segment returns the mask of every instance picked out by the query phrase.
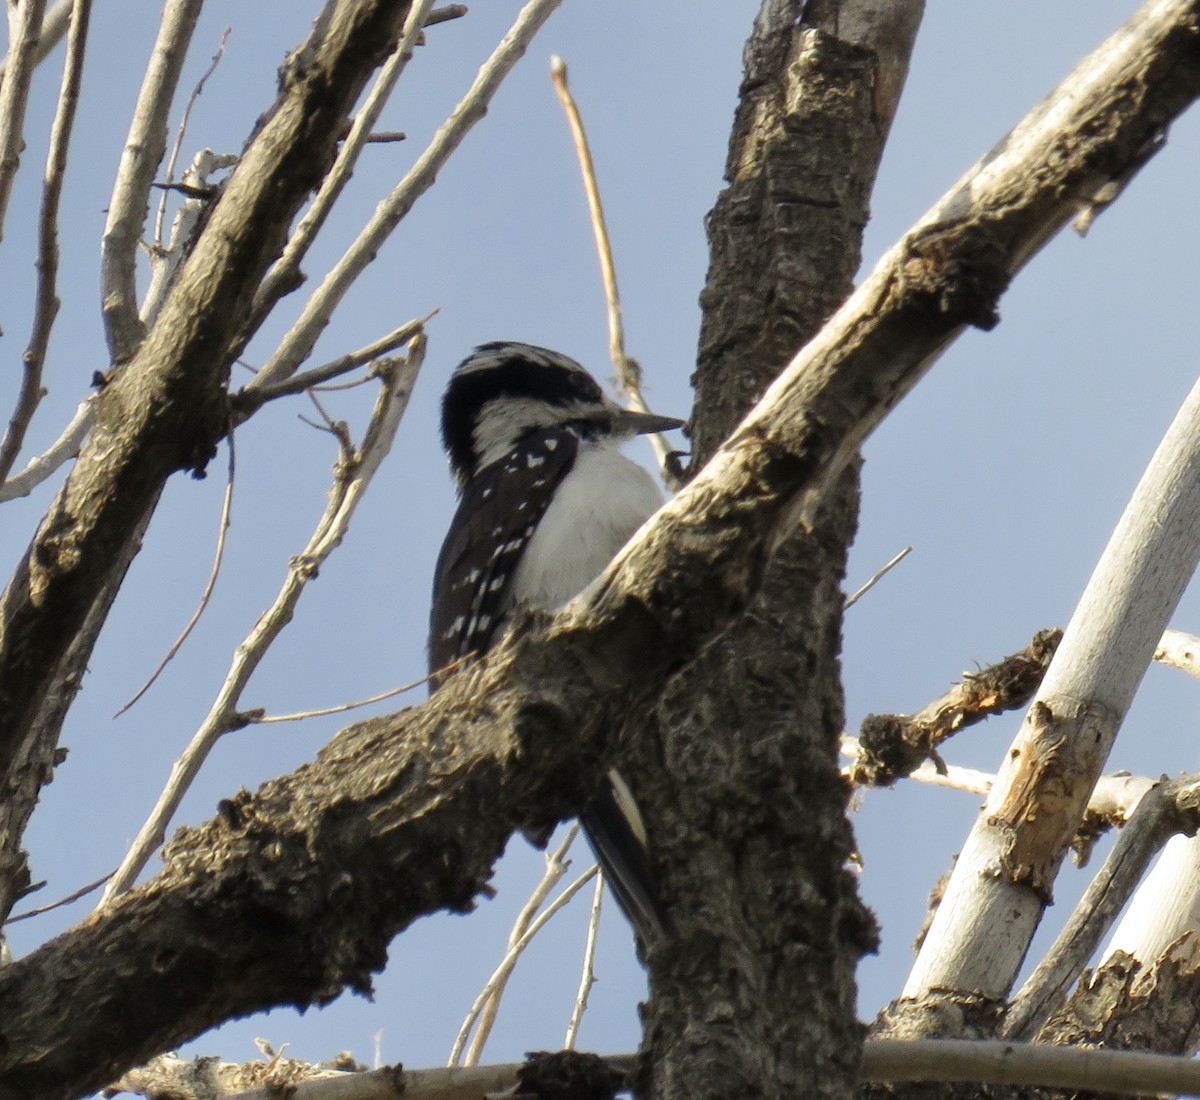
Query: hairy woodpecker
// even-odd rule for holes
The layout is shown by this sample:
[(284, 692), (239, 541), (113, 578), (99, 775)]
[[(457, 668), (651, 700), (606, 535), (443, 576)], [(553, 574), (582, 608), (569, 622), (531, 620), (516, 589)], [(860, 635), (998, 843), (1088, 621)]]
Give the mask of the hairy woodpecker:
[[(442, 436), (461, 499), (439, 556), (434, 583), (428, 662), (433, 673), (465, 655), (487, 651), (519, 606), (553, 609), (569, 601), (595, 579), (664, 498), (649, 472), (620, 453), (620, 445), (638, 434), (679, 428), (680, 420), (625, 410), (606, 397), (594, 378), (577, 362), (555, 351), (513, 341), (482, 344), (455, 369), (442, 401)], [(615, 771), (579, 818), (608, 881), (644, 945), (657, 938), (660, 929), (640, 818), (627, 787)]]

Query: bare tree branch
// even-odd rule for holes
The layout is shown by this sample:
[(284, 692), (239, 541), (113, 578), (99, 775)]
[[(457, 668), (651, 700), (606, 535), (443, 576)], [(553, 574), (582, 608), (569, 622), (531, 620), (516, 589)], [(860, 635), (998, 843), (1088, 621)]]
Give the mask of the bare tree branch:
[(122, 363), (131, 358), (143, 338), (143, 327), (139, 319), (135, 276), (138, 247), (148, 211), (148, 198), (154, 175), (167, 147), (167, 121), (189, 45), (202, 5), (202, 0), (167, 0), (153, 53), (142, 84), (109, 203), (101, 250), (101, 285), (102, 309), (110, 356), (114, 363)]
[(221, 735), (248, 724), (250, 717), (237, 712), (242, 693), (272, 644), (292, 618), (306, 586), (348, 532), (351, 519), (378, 468), (390, 450), (424, 358), (425, 338), (417, 335), (406, 361), (389, 363), (383, 373), (384, 380), (361, 446), (339, 456), (327, 506), (304, 550), (292, 559), (283, 586), (272, 605), (260, 616), (249, 636), (237, 647), (229, 673), (202, 724), (172, 768), (170, 779), (116, 872), (110, 880), (97, 908), (104, 908), (129, 889), (163, 839), (183, 797)]
[[(9, 798), (4, 808), (20, 823), (49, 773), (62, 717), (76, 690), (97, 632), (170, 473), (185, 468), (200, 473), (228, 425), (227, 382), (253, 291), (284, 242), (287, 226), (334, 156), (339, 133), (371, 70), (393, 45), (404, 15), (394, 0), (331, 0), (332, 7), (282, 68), (278, 100), (264, 118), (211, 211), (207, 225), (135, 358), (110, 373), (97, 401), (96, 427), (0, 601), (0, 776), (6, 784), (18, 775), (22, 798)], [(0, 870), (22, 880), (24, 863), (18, 828), (0, 833)], [(127, 152), (124, 192), (140, 174), (127, 166), (141, 158)], [(144, 193), (131, 226), (134, 239), (144, 211)]]
[[(1013, 142), (958, 188), (951, 222), (925, 222), (884, 258), (872, 276), (793, 361), (704, 470), (645, 527), (587, 593), (552, 617), (525, 615), (486, 660), (459, 672), (423, 707), (349, 727), (310, 765), (227, 802), (216, 820), (176, 836), (162, 874), (70, 933), (0, 972), (0, 1005), (10, 1046), (0, 1057), (0, 1087), (51, 1097), (92, 1086), (218, 1020), (275, 1004), (326, 1001), (346, 985), (365, 990), (392, 936), (417, 916), (439, 907), (468, 908), (513, 828), (537, 828), (576, 812), (613, 758), (612, 734), (751, 600), (770, 554), (861, 441), (971, 317), (988, 322), (996, 304), (981, 288), (999, 288), (1068, 217), (1079, 187), (1095, 182), (1098, 164), (1115, 173), (1144, 154), (1146, 132), (1156, 132), (1200, 91), (1200, 63), (1172, 19), (1190, 26), (1195, 6), (1175, 1), (1118, 36), (1130, 63), (1136, 57), (1142, 96), (1089, 95), (1086, 81), (1058, 105), (1054, 124)], [(52, 994), (70, 980), (86, 1013), (70, 1014)], [(208, 975), (203, 990), (183, 978), (199, 964)], [(255, 933), (266, 919), (273, 930), (268, 942)], [(990, 247), (981, 252), (978, 235), (985, 224)]]
[(296, 287), (301, 279), (300, 264), (352, 174), (360, 154), (407, 64), (432, 8), (433, 0), (415, 0), (410, 9), (400, 41), (378, 75), (366, 101), (358, 112), (333, 165), (317, 194), (292, 234), (282, 255), (272, 267), (255, 295), (254, 314), (264, 317), (281, 295)]
[(264, 404), (281, 397), (298, 394), (327, 382), (387, 354), (412, 339), (435, 314), (436, 310), (424, 317), (409, 322), (368, 345), (315, 368), (272, 385), (250, 390), (243, 388), (231, 401), (234, 422), (242, 422)]
[(22, 471), (0, 484), (0, 503), (26, 495), (48, 478), (66, 462), (77, 456), (93, 422), (98, 395), (92, 395), (81, 402), (71, 420), (58, 439), (46, 452), (31, 459)]
[(500, 84), (524, 54), (534, 36), (562, 0), (529, 0), (513, 25), (478, 74), (472, 86), (431, 141), (429, 146), (389, 196), (380, 203), (369, 223), (309, 299), (300, 316), (279, 345), (271, 359), (245, 389), (249, 392), (274, 384), (290, 376), (309, 355), (335, 307), (419, 197), (433, 184), (436, 175), (475, 123), (481, 119)]
[(1050, 896), (1051, 887), (1127, 709), (1165, 627), (1200, 557), (1200, 387), (1197, 383), (1158, 448), (1102, 556), (950, 878), (903, 994), (907, 1002), (895, 1012), (901, 1026), (939, 1026), (927, 1010), (928, 1001), (952, 1001), (980, 1020), (989, 1017), (1005, 999)]
[(888, 786), (929, 760), (940, 770), (944, 769), (936, 747), (962, 729), (1028, 703), (1041, 681), (1062, 636), (1061, 630), (1040, 631), (1027, 648), (975, 673), (965, 674), (963, 680), (914, 715), (867, 715), (862, 724), (859, 737), (860, 755), (851, 770), (851, 782), (861, 785)]
[(36, 54), (45, 6), (44, 0), (28, 0), (24, 3), (8, 5), (8, 25), (10, 49), (3, 81), (0, 87), (0, 241), (2, 238), (8, 203), (24, 146), (24, 126), (30, 82), (37, 62)]
[[(1034, 1086), (1129, 1095), (1200, 1096), (1200, 1065), (1190, 1058), (1094, 1049), (1079, 1049), (990, 1041), (936, 1040), (915, 1041), (869, 1040), (864, 1045), (860, 1076), (863, 1081), (965, 1082), (996, 1085)], [(272, 1078), (265, 1063), (247, 1066), (203, 1060), (187, 1061), (170, 1054), (125, 1075), (115, 1087), (149, 1096), (167, 1094), (188, 1100), (215, 1097), (231, 1100), (272, 1100), (283, 1087), (294, 1100), (474, 1100), (514, 1089), (524, 1064), (500, 1064), (465, 1068), (406, 1070), (393, 1066), (363, 1073), (299, 1064), (278, 1066)], [(630, 1074), (636, 1058), (632, 1055), (609, 1055), (604, 1060), (615, 1072)], [(245, 1085), (256, 1071), (270, 1082), (246, 1092)]]
[(92, 0), (75, 0), (59, 98), (52, 127), (38, 227), (38, 279), (32, 336), (23, 357), (23, 379), (15, 409), (0, 447), (0, 485), (5, 482), (22, 447), (30, 423), (43, 395), (42, 374), (53, 322), (59, 308), (56, 287), (59, 258), (58, 238), (58, 215), (70, 139), (77, 107)]
[[(58, 0), (44, 15), (35, 51), (33, 65), (38, 65), (46, 58), (66, 33), (68, 29), (74, 0)], [(3, 81), (8, 68), (9, 57), (0, 58), (0, 81)]]
[(1013, 1001), (1006, 1016), (1002, 1032), (1005, 1038), (1031, 1041), (1055, 1009), (1141, 881), (1147, 867), (1170, 837), (1182, 833), (1193, 836), (1200, 821), (1200, 783), (1195, 776), (1160, 783), (1143, 798), (1128, 825), (1124, 828), (1107, 860), (1080, 900), (1066, 926)]

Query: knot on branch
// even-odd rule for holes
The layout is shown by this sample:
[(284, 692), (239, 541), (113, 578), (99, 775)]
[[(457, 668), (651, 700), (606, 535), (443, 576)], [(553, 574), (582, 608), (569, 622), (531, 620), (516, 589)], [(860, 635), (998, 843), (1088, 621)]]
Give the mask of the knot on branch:
[(554, 1053), (542, 1052), (528, 1052), (526, 1062), (520, 1069), (513, 1096), (540, 1100), (610, 1100), (626, 1083), (626, 1076), (595, 1054), (566, 1050)]
[(1010, 273), (1006, 251), (982, 223), (961, 221), (941, 224), (914, 235), (907, 241), (908, 251), (901, 268), (902, 290), (919, 307), (955, 324), (967, 324), (987, 331), (999, 322), (997, 303), (1009, 283)]

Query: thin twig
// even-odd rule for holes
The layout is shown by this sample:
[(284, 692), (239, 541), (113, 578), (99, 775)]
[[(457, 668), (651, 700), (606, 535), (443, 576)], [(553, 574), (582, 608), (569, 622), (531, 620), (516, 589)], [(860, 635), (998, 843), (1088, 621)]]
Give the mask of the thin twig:
[[(572, 863), (566, 856), (579, 832), (579, 822), (573, 822), (559, 846), (552, 852), (545, 852), (545, 868), (541, 879), (517, 915), (509, 934), (506, 951), (510, 953), (528, 930), (537, 913), (556, 885), (566, 873)], [(491, 1030), (507, 980), (506, 973), (504, 978), (493, 986), (491, 980), (479, 997), (489, 994), (476, 1016), (468, 1015), (461, 1026), (450, 1055), (448, 1065), (458, 1065), (475, 1021), (479, 1020), (479, 1031), (486, 1035)]]
[(400, 686), (366, 698), (325, 708), (280, 715), (257, 714), (250, 716), (248, 724), (265, 724), (297, 721), (347, 712), (407, 693), (435, 679), (453, 672), (473, 658), (473, 652), (458, 659), (442, 669)]
[(1169, 838), (1180, 833), (1194, 834), (1198, 824), (1197, 805), (1200, 782), (1194, 775), (1160, 783), (1143, 798), (1135, 814), (1119, 835), (1110, 854), (1074, 910), (1068, 922), (1013, 1001), (1002, 1027), (1003, 1038), (1031, 1040), (1057, 1007), (1137, 887), (1147, 867)]
[[(650, 412), (642, 393), (642, 372), (640, 366), (626, 354), (622, 311), (612, 250), (596, 176), (594, 163), (581, 114), (568, 84), (567, 66), (561, 57), (553, 56), (551, 60), (551, 79), (567, 118), (579, 163), (606, 299), (610, 354), (619, 388), (625, 394), (632, 409), (642, 412)], [(678, 480), (675, 474), (670, 443), (662, 433), (654, 433), (648, 436), (655, 453), (664, 480), (671, 489), (678, 488)]]
[(75, 0), (59, 95), (51, 131), (38, 225), (38, 274), (32, 333), (23, 358), (23, 375), (19, 395), (0, 449), (0, 483), (4, 482), (18, 457), (34, 414), (45, 392), (42, 385), (43, 371), (53, 323), (59, 308), (56, 285), (59, 263), (58, 220), (69, 145), (77, 109), (92, 0)]
[(0, 91), (0, 240), (3, 240), (3, 228), (8, 205), (24, 144), (24, 125), (33, 70), (36, 66), (36, 55), (46, 0), (27, 0), (19, 4), (8, 4), (8, 33), (10, 45), (5, 76)]
[(413, 339), (407, 359), (396, 362), (381, 372), (382, 386), (361, 444), (353, 456), (339, 455), (326, 509), (304, 551), (292, 560), (279, 594), (235, 652), (229, 673), (200, 728), (173, 767), (168, 783), (106, 890), (99, 907), (103, 908), (130, 887), (165, 835), (165, 831), (183, 797), (214, 745), (224, 733), (246, 723), (237, 710), (241, 693), (275, 639), (290, 621), (307, 583), (344, 538), (356, 508), (392, 444), (426, 351), (423, 333)]
[(147, 211), (148, 198), (155, 172), (165, 152), (170, 108), (203, 0), (167, 0), (153, 52), (142, 83), (109, 203), (101, 250), (101, 297), (106, 336), (112, 361), (119, 364), (130, 358), (140, 342), (144, 331), (137, 304), (136, 275), (137, 252)]
[(600, 874), (596, 876), (584, 950), (580, 983), (569, 1021), (563, 1044), (564, 1049), (573, 1050), (576, 1044), (580, 1027), (587, 1008), (591, 990), (596, 981), (594, 964), (602, 909), (604, 886), (604, 875)]
[(0, 485), (0, 502), (28, 495), (35, 488), (49, 477), (66, 462), (78, 455), (79, 451), (91, 428), (95, 415), (97, 395), (93, 394), (83, 400), (77, 408), (74, 416), (55, 443), (44, 453), (31, 459), (23, 470)]
[(849, 597), (845, 601), (843, 610), (847, 610), (852, 606), (905, 558), (913, 549), (911, 545), (904, 548), (882, 567), (864, 584)]
[(507, 74), (525, 52), (534, 35), (563, 0), (530, 0), (519, 14), (517, 20), (479, 72), (470, 89), (398, 186), (378, 205), (370, 221), (306, 303), (300, 315), (260, 374), (247, 386), (247, 390), (274, 385), (293, 374), (311, 352), (330, 315), (359, 274), (375, 258), (386, 239), (419, 197), (431, 186), (442, 167), (474, 124), (486, 114), (488, 104)]
[(98, 879), (78, 889), (72, 893), (54, 902), (24, 912), (10, 917), (3, 923), (6, 925), (28, 919), (70, 904), (103, 886), (112, 876), (115, 872), (109, 872)]
[(344, 355), (321, 366), (291, 377), (273, 385), (253, 388), (246, 386), (232, 400), (234, 421), (240, 423), (268, 401), (303, 392), (377, 359), (412, 339), (439, 312), (436, 308), (420, 319), (411, 321), (361, 349)]
[[(600, 872), (594, 864), (570, 885), (542, 911), (516, 943), (506, 954), (468, 1014), (467, 1021), (474, 1022), (492, 995), (493, 987), (503, 988), (521, 955), (549, 920), (570, 902), (583, 886)], [(481, 1024), (480, 1028), (462, 1065), (472, 1066), (477, 1064), (487, 1037)]]
[(159, 664), (147, 680), (131, 698), (120, 707), (113, 717), (118, 718), (138, 702), (156, 681), (178, 652), (197, 624), (208, 606), (221, 570), (230, 525), (236, 467), (234, 435), (232, 429), (226, 436), (228, 451), (227, 479), (223, 500), (213, 561), (208, 579), (194, 612)]
[(406, 66), (432, 7), (433, 0), (417, 0), (410, 8), (399, 42), (379, 72), (363, 107), (358, 111), (348, 134), (341, 144), (334, 162), (312, 202), (289, 239), (280, 257), (268, 272), (255, 295), (252, 317), (263, 318), (279, 298), (298, 285), (300, 264), (351, 176), (363, 148), (370, 139), (374, 127)]
[[(174, 183), (174, 175), (192, 112), (208, 80), (215, 72), (223, 57), (232, 28), (228, 25), (222, 33), (217, 49), (211, 59), (210, 64), (199, 79), (193, 89), (183, 112), (169, 157), (164, 177), (166, 184)], [(165, 189), (159, 200), (153, 236), (153, 245), (157, 248), (162, 248), (162, 236), (169, 193)]]

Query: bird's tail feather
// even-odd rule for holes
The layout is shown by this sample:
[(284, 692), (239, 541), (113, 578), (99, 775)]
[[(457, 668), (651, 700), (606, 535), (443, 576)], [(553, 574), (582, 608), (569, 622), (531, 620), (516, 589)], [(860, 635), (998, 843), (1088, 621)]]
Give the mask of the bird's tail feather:
[(603, 872), (627, 918), (631, 923), (644, 949), (663, 937), (663, 928), (646, 846), (646, 836), (640, 814), (626, 784), (617, 772), (611, 771), (608, 782), (580, 815), (580, 822)]

